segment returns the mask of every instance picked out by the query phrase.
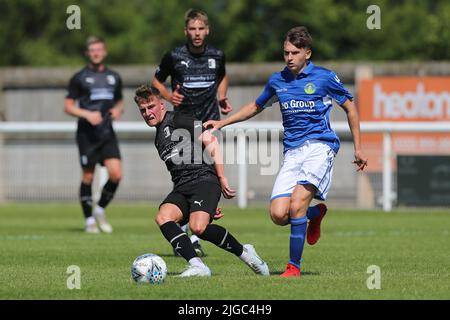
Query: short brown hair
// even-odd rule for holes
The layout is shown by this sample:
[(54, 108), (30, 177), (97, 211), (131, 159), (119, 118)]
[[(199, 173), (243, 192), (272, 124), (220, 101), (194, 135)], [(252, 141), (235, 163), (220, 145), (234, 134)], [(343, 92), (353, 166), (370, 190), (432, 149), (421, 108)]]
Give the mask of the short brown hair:
[(90, 45), (97, 43), (101, 43), (105, 45), (106, 46), (105, 40), (103, 38), (94, 36), (90, 36), (86, 41), (86, 50), (88, 50)]
[(208, 17), (206, 13), (204, 11), (197, 9), (196, 9), (191, 8), (187, 10), (184, 17), (185, 21), (185, 26), (187, 26), (189, 21), (192, 20), (199, 20), (204, 22), (206, 26), (207, 24), (208, 26)]
[(160, 93), (160, 91), (155, 87), (148, 85), (141, 85), (136, 89), (135, 94), (134, 100), (139, 106), (139, 103), (148, 100), (151, 96), (155, 96), (159, 98), (161, 98)]
[(291, 43), (296, 47), (299, 48), (312, 49), (312, 38), (308, 31), (306, 27), (302, 26), (298, 26), (291, 29), (286, 33), (285, 40)]

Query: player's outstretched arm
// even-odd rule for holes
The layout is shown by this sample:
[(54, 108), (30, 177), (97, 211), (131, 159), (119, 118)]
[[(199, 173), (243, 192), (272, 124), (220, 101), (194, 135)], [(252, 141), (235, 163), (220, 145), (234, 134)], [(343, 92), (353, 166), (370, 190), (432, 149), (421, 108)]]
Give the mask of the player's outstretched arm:
[(219, 121), (211, 120), (207, 121), (202, 125), (206, 128), (212, 128), (211, 132), (214, 132), (216, 130), (228, 125), (239, 122), (244, 121), (251, 118), (262, 111), (263, 109), (258, 106), (255, 101), (254, 101), (244, 106), (236, 113), (225, 119)]
[(231, 199), (236, 195), (236, 191), (230, 187), (224, 171), (223, 158), (217, 138), (213, 135), (212, 135), (210, 131), (204, 131), (199, 138), (202, 142), (214, 163), (215, 169), (220, 182), (223, 196), (227, 199)]
[(218, 86), (218, 96), (221, 114), (226, 115), (232, 111), (233, 109), (227, 98), (228, 83), (228, 79), (227, 75), (225, 75), (220, 82)]
[(367, 159), (362, 150), (361, 144), (360, 131), (360, 124), (359, 117), (357, 109), (355, 105), (351, 100), (347, 99), (341, 106), (347, 114), (348, 123), (352, 134), (354, 146), (355, 154), (355, 160), (353, 161), (358, 167), (357, 171), (363, 170), (367, 165)]

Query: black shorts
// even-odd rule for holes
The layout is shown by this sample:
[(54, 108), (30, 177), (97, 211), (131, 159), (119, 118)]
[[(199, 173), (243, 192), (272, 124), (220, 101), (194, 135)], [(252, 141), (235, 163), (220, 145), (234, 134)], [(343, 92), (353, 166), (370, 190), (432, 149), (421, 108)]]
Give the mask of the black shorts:
[(201, 182), (196, 184), (188, 184), (179, 188), (175, 188), (164, 200), (160, 205), (161, 206), (166, 203), (174, 204), (180, 209), (183, 215), (183, 219), (179, 225), (183, 225), (189, 222), (190, 213), (198, 211), (203, 211), (209, 213), (211, 222), (215, 214), (217, 206), (221, 196), (221, 188), (218, 184), (210, 182)]
[(89, 168), (93, 167), (98, 163), (103, 165), (104, 160), (109, 159), (121, 159), (121, 156), (118, 143), (117, 137), (114, 135), (105, 140), (93, 141), (89, 135), (83, 134), (77, 134), (77, 138), (76, 138), (79, 151), (80, 164), (82, 168)]

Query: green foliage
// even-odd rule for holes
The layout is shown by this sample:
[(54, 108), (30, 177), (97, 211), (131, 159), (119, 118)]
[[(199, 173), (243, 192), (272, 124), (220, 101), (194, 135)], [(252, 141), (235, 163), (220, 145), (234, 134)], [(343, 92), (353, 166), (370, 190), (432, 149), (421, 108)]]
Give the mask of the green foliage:
[[(423, 0), (400, 1), (382, 0), (351, 0), (347, 1), (327, 0), (304, 1), (298, 0), (164, 0), (111, 0), (107, 2), (95, 0), (0, 0), (0, 65), (77, 65), (83, 63), (84, 42), (89, 35), (103, 36), (107, 41), (109, 52), (108, 62), (115, 64), (141, 64), (158, 63), (164, 52), (185, 42), (183, 14), (189, 7), (204, 9), (209, 14), (211, 31), (210, 42), (225, 51), (228, 61), (247, 62), (278, 61), (282, 59), (281, 51), (284, 34), (293, 26), (304, 25), (308, 27), (314, 39), (314, 60), (445, 60), (450, 58), (450, 3), (446, 0), (427, 1)], [(66, 12), (68, 5), (78, 5), (81, 10), (81, 30), (68, 30), (65, 23), (69, 16)], [(366, 25), (369, 14), (365, 12), (370, 4), (377, 4), (381, 10), (381, 30), (369, 30)]]

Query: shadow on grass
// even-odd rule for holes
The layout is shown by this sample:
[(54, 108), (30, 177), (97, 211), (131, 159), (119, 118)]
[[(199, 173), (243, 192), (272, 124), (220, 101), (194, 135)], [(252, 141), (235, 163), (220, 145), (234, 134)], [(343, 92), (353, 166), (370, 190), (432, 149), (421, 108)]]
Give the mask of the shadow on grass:
[[(302, 276), (319, 276), (320, 274), (320, 272), (309, 272), (307, 271), (303, 272), (302, 270), (301, 275)], [(282, 275), (280, 274), (284, 273), (284, 269), (283, 271), (276, 271), (270, 272), (270, 275)]]
[(70, 228), (66, 230), (69, 232), (74, 233), (78, 233), (89, 234), (85, 232), (84, 228), (80, 228), (82, 227), (78, 228)]

